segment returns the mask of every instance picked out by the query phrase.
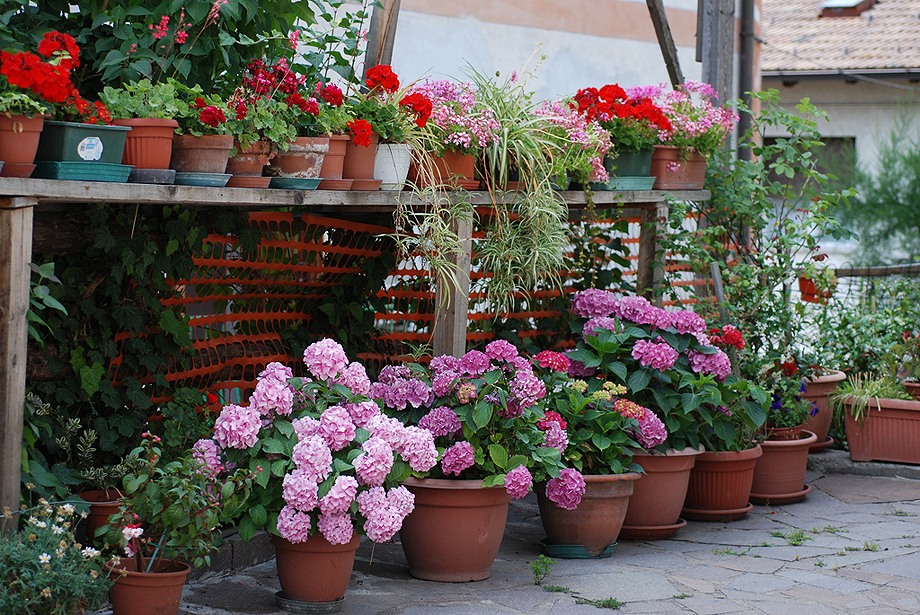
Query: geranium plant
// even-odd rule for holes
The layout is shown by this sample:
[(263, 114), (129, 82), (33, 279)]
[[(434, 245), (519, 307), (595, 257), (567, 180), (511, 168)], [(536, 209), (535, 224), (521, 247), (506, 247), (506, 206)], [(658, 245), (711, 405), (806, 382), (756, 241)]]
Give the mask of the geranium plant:
[(596, 121), (588, 119), (586, 115), (577, 113), (567, 101), (545, 101), (534, 109), (533, 113), (546, 121), (542, 128), (553, 143), (555, 152), (551, 160), (552, 166), (550, 173), (559, 187), (565, 187), (568, 177), (582, 184), (594, 175), (600, 181), (605, 181), (610, 178), (603, 164), (604, 157), (612, 146), (609, 133)]
[(425, 81), (414, 85), (409, 89), (409, 94), (418, 93), (428, 98), (432, 104), (431, 116), (425, 127), (429, 151), (436, 155), (440, 155), (449, 150), (464, 153), (488, 146), (496, 139), (500, 124), (496, 121), (493, 111), (479, 102), (473, 86), (468, 83), (460, 83), (448, 80)]
[(227, 124), (243, 152), (258, 140), (266, 140), (276, 147), (284, 150), (297, 135), (296, 119), (299, 115), (299, 108), (294, 102), (290, 105), (285, 102), (291, 100), (293, 84), (298, 79), (287, 68), (287, 64), (270, 66), (259, 60), (254, 60), (247, 65), (239, 85), (228, 98), (227, 103), (230, 113)]
[(191, 88), (177, 84), (177, 88), (181, 96), (181, 102), (175, 118), (179, 124), (178, 130), (180, 134), (186, 134), (195, 136), (231, 134), (231, 128), (228, 122), (229, 111), (224, 101), (214, 94), (205, 94), (198, 85)]
[(389, 65), (378, 65), (367, 69), (365, 81), (366, 91), (356, 96), (351, 105), (351, 112), (358, 118), (366, 120), (379, 137), (380, 142), (389, 143), (406, 143), (417, 129), (425, 128), (432, 111), (432, 103), (427, 97), (419, 93), (408, 94), (405, 90), (401, 90), (398, 76)]
[(607, 84), (600, 88), (589, 87), (578, 91), (571, 104), (578, 113), (585, 116), (588, 121), (597, 121), (609, 133), (615, 152), (637, 152), (651, 149), (655, 145), (661, 143), (660, 133), (672, 130), (671, 122), (661, 109), (649, 97), (637, 93), (629, 94), (617, 84)]
[(663, 446), (677, 448), (705, 446), (709, 450), (732, 450), (749, 446), (749, 436), (764, 423), (767, 394), (762, 388), (732, 374), (732, 364), (729, 356), (710, 341), (705, 320), (690, 310), (668, 312), (637, 296), (619, 297), (610, 291), (588, 289), (574, 295), (572, 306), (574, 314), (585, 319), (577, 349), (569, 352), (575, 373), (598, 374), (613, 382), (625, 385), (632, 401), (655, 410), (670, 434)]
[(241, 537), (250, 538), (261, 527), (294, 543), (306, 541), (311, 535), (322, 534), (331, 544), (347, 544), (358, 530), (377, 542), (387, 541), (400, 529), (403, 519), (414, 508), (414, 496), (398, 484), (413, 472), (426, 472), (438, 461), (432, 434), (417, 427), (405, 427), (397, 420), (383, 415), (378, 405), (367, 396), (372, 386), (361, 363), (349, 362), (340, 344), (327, 338), (309, 346), (303, 354), (308, 378), (294, 378), (292, 368), (272, 362), (261, 373), (248, 406), (226, 405), (216, 420), (213, 438), (200, 441), (195, 447), (215, 470), (232, 465), (250, 470), (255, 476), (254, 487), (238, 520)]
[(635, 466), (631, 465), (633, 451), (640, 448), (651, 449), (663, 443), (668, 435), (663, 423), (652, 411), (625, 398), (626, 387), (596, 378), (576, 379), (567, 374), (572, 363), (564, 353), (545, 350), (532, 357), (547, 388), (547, 395), (543, 402), (544, 417), (537, 425), (551, 437), (562, 440), (564, 433), (568, 442), (562, 452), (563, 459), (582, 472), (588, 474), (617, 474), (635, 470)]
[(107, 107), (111, 115), (115, 118), (148, 118), (173, 119), (182, 112), (182, 94), (175, 80), (167, 80), (161, 83), (154, 83), (148, 79), (143, 79), (137, 82), (128, 83), (118, 88), (106, 86), (100, 95), (100, 99)]
[(472, 350), (460, 358), (447, 355), (435, 356), (427, 367), (417, 364), (384, 367), (371, 392), (388, 411), (406, 423), (429, 431), (436, 440), (440, 463), (426, 471), (413, 471), (413, 475), (420, 478), (452, 478), (481, 480), (484, 487), (503, 486), (514, 499), (524, 497), (536, 482), (547, 481), (547, 495), (556, 505), (570, 509), (576, 507), (584, 493), (584, 480), (577, 470), (567, 467), (562, 458), (566, 433), (544, 431), (538, 424), (544, 417), (539, 404), (546, 394), (545, 384), (536, 376), (529, 360), (519, 354), (515, 347), (507, 341), (497, 340), (488, 344), (484, 351)]

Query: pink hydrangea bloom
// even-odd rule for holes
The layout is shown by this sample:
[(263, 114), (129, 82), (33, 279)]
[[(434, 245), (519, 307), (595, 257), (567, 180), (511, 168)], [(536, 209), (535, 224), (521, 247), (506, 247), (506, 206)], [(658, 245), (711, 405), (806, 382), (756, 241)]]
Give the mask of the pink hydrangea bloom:
[(477, 350), (469, 350), (460, 360), (460, 364), (465, 374), (475, 377), (480, 375), (487, 371), (491, 366), (489, 358), (485, 353)]
[(211, 439), (200, 439), (193, 445), (192, 450), (193, 458), (197, 460), (201, 465), (205, 473), (213, 475), (218, 474), (223, 468), (220, 455), (220, 450), (217, 444)]
[(509, 389), (513, 399), (517, 401), (520, 406), (521, 411), (532, 406), (545, 397), (546, 393), (545, 385), (542, 380), (535, 376), (532, 372), (523, 371), (517, 373), (510, 383)]
[(414, 497), (405, 487), (399, 487), (386, 494), (382, 487), (374, 487), (358, 495), (359, 510), (367, 519), (364, 528), (369, 538), (377, 542), (384, 542), (390, 540), (401, 527), (404, 519), (414, 508)]
[(559, 477), (551, 479), (546, 483), (546, 497), (560, 508), (571, 510), (576, 509), (581, 500), (586, 488), (584, 479), (578, 471), (571, 468), (566, 468), (560, 471)]
[(354, 534), (354, 527), (350, 516), (346, 514), (336, 515), (332, 515), (320, 514), (317, 523), (317, 528), (331, 545), (343, 545), (350, 542)]
[(462, 472), (470, 467), (474, 464), (474, 453), (472, 445), (466, 441), (460, 441), (445, 450), (442, 457), (441, 466), (443, 473), (448, 476), (453, 475), (459, 476)]
[(568, 445), (567, 433), (556, 421), (550, 421), (547, 425), (543, 446), (557, 449), (561, 452), (564, 452)]
[(318, 504), (318, 483), (315, 475), (299, 469), (285, 475), (283, 479), (282, 495), (287, 505), (303, 512), (308, 512), (315, 508)]
[(363, 427), (367, 425), (369, 421), (380, 414), (380, 408), (375, 402), (368, 400), (362, 402), (346, 404), (346, 408), (353, 423), (359, 427)]
[(432, 373), (437, 374), (445, 372), (450, 372), (457, 374), (462, 371), (460, 359), (451, 355), (439, 355), (439, 356), (432, 358), (429, 364)]
[(515, 499), (520, 499), (527, 495), (531, 489), (533, 480), (530, 472), (524, 465), (520, 465), (507, 473), (505, 477), (505, 489), (510, 496)]
[(380, 486), (376, 486), (359, 492), (356, 497), (360, 514), (366, 517), (370, 516), (378, 509), (387, 505), (386, 498), (386, 492), (384, 488)]
[(653, 448), (665, 442), (668, 436), (668, 432), (665, 426), (658, 416), (648, 408), (644, 408), (644, 412), (639, 420), (640, 432), (636, 434), (639, 444), (647, 449)]
[(434, 437), (430, 431), (416, 426), (407, 426), (404, 431), (403, 444), (397, 449), (399, 453), (414, 471), (424, 472), (429, 470), (437, 464), (437, 449), (435, 445)]
[(689, 351), (688, 357), (691, 368), (695, 373), (710, 374), (714, 375), (720, 381), (728, 377), (731, 373), (731, 362), (728, 356), (722, 350), (718, 350), (713, 354), (707, 354), (697, 351)]
[(333, 485), (327, 494), (320, 499), (319, 506), (322, 513), (328, 515), (341, 515), (347, 513), (357, 494), (358, 486), (358, 482), (354, 477), (345, 475), (340, 475), (336, 479)]
[(286, 381), (271, 377), (259, 379), (250, 399), (250, 407), (255, 408), (262, 416), (270, 416), (274, 414), (289, 415), (293, 410), (294, 391)]
[(334, 451), (340, 450), (347, 446), (355, 437), (355, 426), (352, 422), (349, 413), (344, 407), (336, 405), (328, 407), (321, 415), (320, 420), (320, 434), (328, 446)]
[(291, 506), (285, 506), (280, 511), (277, 522), (277, 528), (281, 536), (292, 543), (301, 543), (307, 541), (309, 537), (311, 529), (311, 520), (309, 515), (303, 512), (298, 511)]
[(672, 368), (678, 358), (678, 352), (665, 342), (650, 342), (646, 340), (637, 340), (634, 345), (631, 356), (638, 361), (643, 367), (650, 367), (659, 371), (665, 371)]
[(678, 332), (683, 334), (694, 333), (703, 333), (706, 329), (706, 324), (704, 319), (695, 313), (689, 310), (683, 310), (671, 313), (672, 325)]
[(261, 426), (261, 416), (256, 409), (231, 404), (224, 407), (215, 422), (214, 431), (214, 439), (221, 448), (247, 449), (253, 447), (258, 440), (258, 436)]
[(477, 387), (471, 382), (462, 382), (457, 389), (457, 393), (458, 401), (462, 404), (466, 404), (471, 402), (476, 399), (477, 393)]
[(320, 482), (328, 476), (332, 467), (332, 453), (321, 436), (314, 435), (301, 439), (293, 449), (292, 458), (297, 468), (303, 470), (307, 476), (312, 477), (316, 482)]
[(445, 406), (439, 406), (433, 409), (420, 419), (418, 424), (420, 428), (427, 429), (435, 437), (450, 435), (460, 431), (462, 427), (460, 420), (456, 413), (451, 409)]
[(458, 383), (459, 375), (457, 372), (449, 371), (446, 371), (435, 374), (432, 378), (432, 392), (438, 397), (443, 397), (450, 394)]
[(353, 362), (334, 379), (336, 383), (344, 385), (357, 395), (369, 395), (371, 387), (371, 382), (367, 375), (365, 367), (361, 364), (357, 362)]
[(518, 349), (512, 344), (505, 340), (496, 340), (487, 344), (485, 351), (486, 356), (492, 360), (501, 361), (510, 361), (518, 356)]
[(615, 318), (611, 317), (591, 317), (585, 324), (582, 331), (583, 336), (596, 335), (596, 329), (604, 329), (615, 332), (618, 332), (624, 329), (623, 325)]
[(285, 382), (293, 378), (293, 373), (291, 368), (279, 362), (269, 362), (266, 366), (259, 374), (258, 377), (260, 380), (269, 379), (279, 380)]
[(387, 417), (381, 413), (369, 420), (365, 427), (372, 435), (382, 439), (394, 450), (401, 450), (405, 436), (405, 426), (397, 419), (393, 417)]
[(405, 487), (401, 485), (390, 490), (387, 494), (387, 502), (390, 507), (404, 517), (414, 510), (414, 495)]
[(307, 437), (320, 434), (320, 421), (311, 417), (303, 417), (292, 420), (292, 425), (299, 440), (302, 440)]
[(576, 315), (587, 318), (598, 317), (606, 317), (612, 314), (616, 300), (616, 296), (612, 292), (593, 288), (589, 288), (574, 295), (572, 302), (572, 310)]
[(621, 298), (617, 301), (614, 307), (614, 316), (637, 324), (663, 328), (667, 328), (671, 323), (671, 317), (669, 313), (664, 310), (653, 305), (646, 299), (640, 296), (630, 296)]
[(393, 450), (389, 444), (381, 438), (376, 436), (371, 436), (362, 446), (362, 453), (358, 455), (353, 462), (358, 480), (361, 484), (368, 486), (379, 486), (383, 484), (394, 463), (394, 457)]
[(366, 533), (369, 538), (375, 542), (386, 542), (392, 539), (394, 535), (398, 532), (402, 525), (404, 517), (390, 507), (385, 507), (375, 511), (367, 517), (364, 527)]
[(306, 348), (304, 354), (304, 362), (311, 374), (321, 380), (329, 382), (346, 369), (348, 365), (347, 356), (342, 346), (337, 342), (327, 338), (314, 343)]
[(429, 403), (431, 396), (431, 388), (423, 381), (409, 377), (390, 378), (387, 382), (379, 381), (371, 385), (370, 393), (373, 398), (382, 400), (385, 406), (403, 410), (409, 405), (417, 408)]
[(550, 369), (559, 372), (566, 373), (569, 368), (571, 362), (565, 354), (547, 350), (543, 350), (533, 357), (542, 369)]
[(378, 378), (378, 382), (385, 384), (393, 384), (401, 380), (411, 378), (412, 373), (409, 367), (402, 365), (385, 365), (380, 371)]

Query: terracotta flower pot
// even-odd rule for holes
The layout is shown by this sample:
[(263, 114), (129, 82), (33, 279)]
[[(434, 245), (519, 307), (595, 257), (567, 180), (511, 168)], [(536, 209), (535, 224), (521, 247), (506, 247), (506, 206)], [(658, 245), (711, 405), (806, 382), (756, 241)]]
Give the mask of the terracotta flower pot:
[(182, 173), (209, 173), (222, 174), (226, 172), (229, 157), (234, 145), (233, 135), (205, 135), (201, 136), (187, 135), (175, 135), (172, 146), (171, 168)]
[[(542, 523), (547, 535), (546, 550), (554, 557), (582, 557), (586, 554), (597, 558), (609, 553), (606, 548), (615, 544), (623, 523), (634, 485), (641, 475), (636, 472), (612, 475), (585, 475), (586, 491), (578, 507), (573, 510), (559, 508), (545, 496), (545, 485), (539, 485), (536, 490)], [(581, 549), (558, 548), (577, 546)]]
[(813, 403), (818, 411), (806, 420), (803, 427), (817, 436), (816, 443), (809, 448), (811, 452), (822, 450), (833, 444), (833, 439), (829, 438), (828, 434), (833, 417), (833, 411), (829, 403), (829, 398), (836, 390), (840, 382), (845, 379), (845, 373), (836, 370), (806, 382), (806, 389), (801, 396)]
[(90, 504), (88, 516), (86, 517), (85, 524), (86, 538), (87, 542), (94, 543), (95, 532), (99, 528), (108, 524), (108, 520), (111, 515), (118, 512), (120, 504), (119, 500), (120, 494), (116, 489), (108, 489), (106, 490), (92, 490), (79, 493), (78, 496)]
[[(294, 543), (276, 536), (271, 536), (276, 552), (276, 563), (281, 592), (279, 602), (290, 601), (316, 605), (340, 601), (344, 596), (348, 587), (354, 563), (356, 552), (360, 544), (360, 537), (356, 531), (349, 543), (342, 545), (331, 545), (321, 534), (311, 535), (304, 543)], [(328, 608), (324, 610), (314, 610), (301, 612), (331, 612)]]
[(374, 168), (377, 150), (378, 137), (375, 133), (371, 138), (371, 142), (369, 146), (356, 145), (353, 141), (349, 140), (346, 144), (346, 149), (343, 163), (342, 176), (345, 179), (354, 179), (361, 180), (374, 178)]
[(35, 167), (34, 161), (44, 123), (44, 117), (40, 115), (30, 118), (20, 115), (9, 116), (0, 114), (0, 160), (4, 161), (3, 167), (0, 171), (0, 176), (29, 178)]
[(482, 488), (479, 480), (410, 479), (404, 484), (415, 496), (415, 509), (406, 518), (400, 531), (401, 543), (409, 565), (409, 574), (419, 579), (446, 582), (462, 582), (483, 580), (489, 577), (491, 566), (500, 548), (511, 497), (503, 487)]
[(125, 147), (122, 159), (122, 164), (131, 165), (138, 169), (169, 169), (172, 152), (172, 143), (178, 123), (175, 119), (143, 118), (114, 119), (113, 124), (119, 126), (129, 126), (131, 130), (126, 137)]
[(793, 503), (803, 500), (810, 490), (804, 482), (808, 458), (808, 449), (817, 439), (814, 433), (807, 431), (800, 431), (800, 438), (787, 440), (767, 440), (761, 443), (762, 455), (756, 461), (751, 489), (750, 500), (755, 503), (776, 505)]
[(261, 140), (255, 142), (245, 149), (242, 149), (238, 143), (233, 144), (237, 151), (237, 153), (229, 158), (226, 170), (226, 172), (233, 175), (248, 176), (261, 176), (263, 168), (267, 165), (271, 156), (271, 144), (267, 141)]
[(620, 537), (625, 539), (640, 540), (660, 539), (674, 536), (687, 522), (679, 518), (687, 492), (691, 471), (701, 450), (690, 448), (681, 450), (670, 450), (666, 454), (650, 453), (646, 451), (635, 451), (633, 461), (644, 468), (644, 473), (634, 484)]
[(878, 398), (879, 410), (875, 404), (876, 400), (871, 400), (864, 421), (857, 421), (851, 414), (849, 404), (844, 404), (846, 436), (851, 459), (855, 461), (885, 461), (899, 463), (920, 464), (920, 448), (917, 443), (920, 442), (920, 401)]
[(475, 177), (476, 157), (470, 154), (447, 151), (441, 156), (429, 156), (419, 161), (413, 160), (410, 165), (407, 179), (419, 189), (424, 189), (434, 185), (440, 185), (457, 188), (468, 189), (476, 189), (480, 183)]
[(270, 161), (268, 173), (273, 177), (294, 178), (316, 178), (321, 177), (320, 173), (326, 155), (329, 149), (329, 137), (297, 137), (289, 146), (288, 151), (279, 153)]
[(110, 590), (110, 601), (114, 615), (174, 615), (178, 613), (182, 595), (182, 589), (192, 568), (187, 564), (170, 560), (158, 562), (156, 572), (137, 572), (133, 558), (124, 558), (118, 568), (105, 564), (114, 583)]
[(346, 147), (351, 138), (347, 135), (343, 135), (339, 134), (330, 136), (329, 148), (324, 159), (321, 169), (320, 175), (324, 180), (319, 184), (319, 189), (327, 189), (344, 190), (350, 188), (351, 180), (343, 180), (343, 169)]
[(685, 151), (686, 159), (681, 159), (680, 148), (672, 146), (663, 146), (655, 145), (651, 165), (651, 175), (656, 178), (653, 189), (658, 190), (701, 190), (704, 186), (707, 162), (706, 158), (694, 150)]
[(762, 448), (758, 445), (747, 450), (723, 452), (704, 452), (699, 456), (691, 473), (687, 494), (682, 514), (685, 518), (704, 521), (724, 521), (742, 519), (752, 508), (749, 502), (756, 460), (762, 455)]

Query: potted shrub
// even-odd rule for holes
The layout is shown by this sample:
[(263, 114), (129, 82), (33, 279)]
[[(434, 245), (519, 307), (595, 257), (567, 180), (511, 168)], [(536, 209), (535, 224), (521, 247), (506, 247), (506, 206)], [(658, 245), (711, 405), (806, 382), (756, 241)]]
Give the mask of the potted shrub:
[[(44, 123), (44, 115), (46, 107), (27, 92), (16, 90), (4, 83), (5, 79), (0, 75), (0, 88), (5, 88), (0, 94), (0, 161), (4, 162), (0, 170), (0, 177), (29, 177), (34, 169), (33, 164), (38, 145), (41, 130)], [(0, 71), (1, 69), (4, 56), (0, 56)]]
[(100, 97), (114, 119), (114, 125), (131, 127), (131, 132), (127, 135), (123, 163), (134, 166), (136, 170), (159, 170), (159, 173), (134, 173), (135, 182), (144, 179), (146, 183), (172, 183), (174, 173), (162, 173), (170, 168), (173, 140), (178, 123), (176, 119), (182, 108), (181, 92), (177, 83), (173, 79), (154, 84), (149, 78), (129, 83), (117, 88), (107, 86), (102, 90)]
[(914, 334), (912, 330), (904, 330), (901, 335), (901, 339), (893, 344), (884, 357), (889, 367), (890, 373), (899, 379), (913, 398), (920, 400), (920, 333)]
[(411, 575), (420, 579), (448, 582), (462, 582), (486, 579), (501, 542), (510, 499), (525, 497), (535, 482), (546, 481), (546, 495), (554, 504), (568, 509), (578, 506), (586, 486), (580, 473), (563, 462), (558, 445), (537, 425), (542, 416), (537, 405), (546, 393), (544, 383), (535, 375), (530, 362), (505, 340), (490, 342), (483, 351), (471, 350), (461, 358), (444, 355), (432, 358), (428, 367), (416, 364), (385, 367), (371, 390), (387, 411), (411, 426), (407, 429), (421, 428), (435, 436), (440, 463), (426, 471), (415, 470), (405, 484), (416, 496), (416, 508), (406, 520), (400, 534)]
[(920, 439), (920, 401), (915, 400), (906, 392), (901, 384), (889, 374), (876, 375), (854, 375), (840, 385), (832, 397), (832, 403), (844, 413), (847, 443), (853, 461), (883, 461), (918, 464), (920, 460), (917, 444)]
[(179, 125), (173, 140), (170, 166), (176, 171), (176, 183), (180, 184), (224, 187), (230, 176), (226, 172), (227, 164), (234, 145), (234, 140), (228, 121), (229, 112), (225, 102), (218, 96), (204, 93), (199, 86), (190, 87), (177, 85), (182, 97), (176, 119)]
[(547, 390), (547, 397), (543, 400), (544, 417), (538, 424), (561, 451), (563, 459), (582, 473), (586, 483), (586, 491), (577, 509), (569, 510), (551, 505), (545, 494), (545, 485), (537, 486), (537, 493), (542, 522), (548, 536), (542, 548), (552, 557), (600, 557), (609, 555), (622, 527), (635, 481), (641, 477), (635, 470), (642, 469), (631, 464), (634, 450), (654, 448), (663, 443), (668, 435), (664, 425), (652, 411), (627, 400), (625, 386), (592, 378), (586, 380), (570, 378), (567, 373), (571, 363), (563, 353), (543, 351), (534, 356)]
[(272, 362), (261, 372), (248, 406), (225, 405), (215, 423), (213, 437), (195, 444), (213, 469), (225, 468), (232, 464), (254, 473), (254, 484), (237, 519), (242, 537), (248, 539), (259, 529), (267, 529), (272, 536), (281, 586), (280, 605), (291, 610), (336, 610), (341, 607), (362, 532), (377, 543), (391, 540), (414, 505), (414, 495), (398, 484), (413, 471), (425, 472), (436, 463), (437, 453), (430, 432), (415, 428), (404, 428), (400, 422), (382, 415), (377, 404), (367, 397), (371, 384), (361, 363), (349, 362), (340, 344), (328, 338), (310, 345), (303, 354), (307, 377), (294, 379), (292, 368)]
[(324, 159), (320, 174), (323, 179), (319, 185), (319, 189), (340, 190), (346, 190), (351, 187), (353, 180), (343, 178), (344, 159), (347, 147), (352, 138), (349, 132), (348, 125), (353, 119), (350, 108), (345, 102), (344, 92), (335, 84), (321, 82), (316, 85), (315, 89), (320, 107), (320, 111), (317, 118), (320, 132), (330, 138), (329, 148)]
[(123, 493), (118, 513), (111, 518), (105, 541), (124, 549), (125, 558), (116, 557), (105, 564), (114, 581), (109, 595), (114, 614), (141, 613), (164, 615), (178, 612), (183, 586), (190, 571), (190, 565), (201, 566), (208, 564), (220, 538), (219, 525), (233, 516), (245, 501), (252, 478), (247, 468), (240, 468), (220, 474), (197, 452), (191, 452), (179, 460), (163, 463), (159, 437), (145, 432), (142, 443), (130, 454), (147, 462), (138, 471), (127, 474), (122, 481)]

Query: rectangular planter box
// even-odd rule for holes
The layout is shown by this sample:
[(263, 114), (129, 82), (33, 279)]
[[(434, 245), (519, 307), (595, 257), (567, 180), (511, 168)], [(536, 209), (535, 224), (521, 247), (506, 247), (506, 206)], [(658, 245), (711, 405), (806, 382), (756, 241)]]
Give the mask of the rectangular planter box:
[(46, 121), (39, 142), (35, 162), (97, 162), (121, 165), (127, 133), (131, 127), (86, 124), (71, 122)]
[(913, 464), (920, 464), (920, 401), (897, 400), (880, 398), (881, 411), (872, 403), (863, 422), (857, 421), (851, 416), (849, 404), (844, 406), (846, 423), (845, 428), (851, 458), (855, 461), (883, 461)]

